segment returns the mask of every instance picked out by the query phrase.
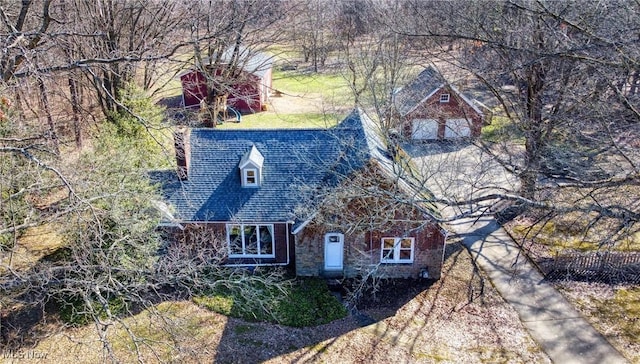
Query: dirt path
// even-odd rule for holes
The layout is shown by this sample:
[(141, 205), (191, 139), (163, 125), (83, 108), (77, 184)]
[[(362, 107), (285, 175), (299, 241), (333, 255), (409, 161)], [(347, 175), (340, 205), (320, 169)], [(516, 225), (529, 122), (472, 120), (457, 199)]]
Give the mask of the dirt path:
[(325, 108), (325, 103), (321, 94), (310, 94), (300, 95), (284, 94), (284, 93), (279, 96), (272, 96), (269, 101), (270, 106), (266, 111), (273, 113), (290, 114), (321, 113)]

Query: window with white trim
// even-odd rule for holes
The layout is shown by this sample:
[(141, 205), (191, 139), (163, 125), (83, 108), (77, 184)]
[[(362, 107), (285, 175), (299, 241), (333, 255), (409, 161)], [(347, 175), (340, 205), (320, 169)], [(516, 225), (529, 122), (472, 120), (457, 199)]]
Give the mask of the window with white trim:
[(244, 181), (243, 186), (248, 187), (257, 187), (258, 185), (258, 169), (246, 168), (244, 169), (243, 170), (243, 177)]
[(234, 258), (252, 257), (261, 258), (271, 258), (275, 257), (274, 248), (274, 225), (244, 224), (227, 224), (227, 239), (229, 250), (229, 257)]
[(403, 238), (395, 237), (385, 237), (381, 239), (381, 263), (413, 263), (414, 257), (414, 247), (415, 239), (408, 237)]
[(450, 100), (450, 94), (446, 93), (442, 93), (444, 94), (440, 94), (440, 103), (448, 103)]

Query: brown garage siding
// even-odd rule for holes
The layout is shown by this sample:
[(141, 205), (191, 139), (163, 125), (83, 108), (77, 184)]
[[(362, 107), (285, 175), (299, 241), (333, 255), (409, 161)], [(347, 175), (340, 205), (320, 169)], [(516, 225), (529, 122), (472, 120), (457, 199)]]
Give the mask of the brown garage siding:
[[(412, 123), (414, 119), (433, 119), (438, 120), (439, 125), (438, 138), (443, 140), (445, 131), (445, 119), (467, 119), (471, 121), (471, 136), (476, 137), (480, 136), (482, 124), (482, 117), (450, 89), (444, 87), (426, 100), (414, 110), (404, 116), (405, 123), (403, 129), (403, 134), (411, 139), (412, 129)], [(448, 103), (440, 103), (440, 95), (448, 92), (451, 96)]]

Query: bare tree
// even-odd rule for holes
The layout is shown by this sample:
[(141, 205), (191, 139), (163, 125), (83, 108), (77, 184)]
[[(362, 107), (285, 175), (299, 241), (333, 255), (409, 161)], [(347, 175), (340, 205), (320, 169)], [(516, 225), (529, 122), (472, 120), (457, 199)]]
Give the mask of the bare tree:
[[(638, 213), (633, 199), (627, 203), (611, 198), (615, 190), (625, 187), (634, 190), (638, 184), (637, 153), (624, 135), (634, 133), (638, 118), (635, 99), (631, 97), (634, 81), (632, 76), (637, 64), (637, 42), (629, 31), (636, 27), (637, 17), (628, 16), (637, 10), (635, 5), (623, 2), (610, 4), (604, 7), (552, 2), (448, 2), (426, 7), (423, 2), (408, 2), (400, 5), (399, 17), (387, 16), (383, 23), (399, 35), (407, 36), (414, 50), (447, 68), (476, 78), (484, 89), (496, 100), (501, 110), (498, 121), (507, 121), (508, 126), (500, 130), (515, 132), (488, 140), (477, 140), (483, 154), (518, 178), (518, 184), (486, 189), (483, 194), (467, 195), (462, 199), (443, 199), (442, 203), (459, 206), (470, 205), (475, 212), (488, 211), (495, 198), (501, 198), (559, 214), (573, 211), (593, 222), (602, 222), (611, 218), (621, 223), (611, 227), (612, 235), (604, 238), (605, 242), (618, 232), (626, 234), (637, 229)], [(616, 160), (615, 166), (606, 160)]]
[[(6, 4), (0, 4), (0, 17), (3, 24), (4, 34), (2, 46), (3, 51), (0, 60), (0, 69), (3, 81), (6, 82), (13, 78), (14, 74), (26, 63), (27, 65), (31, 60), (27, 58), (36, 49), (42, 47), (43, 42), (43, 38), (51, 25), (52, 19), (50, 11), (51, 1), (47, 0), (35, 4), (34, 1), (21, 1), (19, 7), (17, 1), (13, 1)], [(18, 10), (16, 14), (10, 12)]]
[[(119, 360), (109, 337), (111, 330), (125, 328), (124, 318), (166, 299), (191, 297), (221, 287), (232, 288), (253, 299), (254, 308), (269, 313), (271, 307), (255, 288), (257, 283), (278, 290), (288, 284), (281, 270), (267, 271), (257, 274), (222, 266), (226, 257), (226, 240), (205, 229), (193, 228), (171, 237), (162, 236), (158, 226), (160, 211), (156, 204), (160, 197), (148, 177), (148, 170), (163, 167), (166, 160), (158, 144), (145, 132), (131, 133), (141, 126), (135, 118), (102, 125), (100, 136), (92, 141), (92, 149), (81, 153), (72, 165), (62, 164), (51, 154), (39, 151), (35, 141), (12, 137), (0, 139), (1, 164), (0, 189), (2, 193), (0, 201), (0, 288), (4, 294), (0, 300), (3, 319), (27, 309), (56, 311), (72, 325), (92, 324), (103, 343), (106, 357), (115, 361)], [(31, 228), (44, 225), (54, 230), (61, 246), (53, 253), (26, 266), (12, 258), (25, 233)], [(1, 327), (5, 347), (21, 346), (26, 338), (19, 335), (14, 341), (6, 342), (14, 328), (3, 322)], [(127, 331), (136, 345), (136, 355), (140, 355), (141, 348), (152, 343), (146, 338)], [(123, 105), (139, 116), (146, 113), (126, 101)]]
[[(389, 138), (390, 152), (412, 164), (413, 182), (436, 193), (429, 200), (449, 207), (449, 219), (498, 212), (510, 204), (496, 203), (501, 200), (536, 209), (547, 219), (556, 216), (571, 216), (589, 233), (597, 232), (604, 246), (623, 239), (638, 230), (637, 200), (612, 197), (621, 189), (635, 191), (638, 186), (638, 154), (629, 138), (637, 132), (637, 99), (633, 97), (638, 50), (630, 29), (635, 29), (637, 18), (629, 15), (637, 10), (623, 2), (601, 7), (578, 6), (574, 3), (486, 2), (477, 3), (453, 2), (428, 4), (410, 1), (393, 4), (370, 1), (368, 5), (372, 30), (363, 35), (347, 37), (340, 54), (345, 64), (345, 72), (359, 105), (375, 112), (386, 136), (395, 127), (401, 127), (391, 112), (394, 90), (403, 85), (418, 65), (434, 62), (455, 82), (460, 82), (462, 91), (473, 93), (495, 107), (496, 122), (491, 135), (473, 142), (479, 148), (472, 151), (463, 145), (433, 145), (431, 154), (421, 156), (419, 147), (400, 141), (413, 160), (398, 151), (395, 138)], [(514, 209), (508, 208), (503, 215), (510, 215)]]
[(207, 104), (214, 105), (214, 97), (230, 95), (236, 98), (247, 97), (238, 92), (237, 86), (249, 81), (251, 72), (264, 72), (273, 60), (264, 53), (269, 45), (278, 42), (282, 35), (278, 28), (288, 11), (286, 3), (267, 1), (228, 2), (224, 1), (202, 2), (192, 8), (190, 24), (193, 49), (193, 57), (189, 58), (190, 66), (198, 70), (207, 80)]
[[(103, 2), (88, 2), (81, 1), (66, 5), (64, 10), (71, 11), (66, 24), (68, 34), (60, 37), (71, 48), (70, 53), (81, 59), (92, 59), (97, 61), (86, 65), (82, 68), (86, 75), (92, 82), (101, 107), (106, 116), (114, 112), (121, 111), (116, 101), (120, 99), (120, 93), (127, 83), (134, 81), (137, 72), (142, 71), (142, 84), (149, 86), (152, 82), (148, 67), (157, 65), (154, 61), (167, 58), (175, 49), (174, 33), (178, 31), (182, 15), (177, 3), (169, 1)], [(139, 67), (143, 60), (148, 66)], [(72, 43), (66, 41), (68, 37), (72, 37)], [(72, 57), (73, 61), (78, 58)]]
[[(226, 249), (220, 249), (221, 238), (190, 230), (174, 244), (168, 244), (157, 229), (159, 211), (152, 202), (161, 199), (148, 179), (148, 170), (163, 167), (169, 158), (162, 149), (161, 114), (149, 99), (134, 95), (136, 83), (149, 90), (164, 76), (162, 68), (183, 69), (184, 57), (171, 58), (178, 53), (206, 45), (210, 57), (215, 59), (216, 51), (230, 47), (236, 50), (227, 78), (236, 77), (243, 63), (237, 49), (250, 44), (264, 46), (263, 41), (276, 39), (277, 30), (272, 27), (282, 16), (280, 3), (199, 2), (192, 6), (166, 1), (85, 2), (68, 0), (56, 2), (34, 1), (0, 3), (4, 39), (1, 68), (4, 82), (1, 89), (0, 142), (0, 283), (3, 294), (0, 302), (3, 319), (21, 309), (55, 307), (75, 323), (93, 323), (103, 341), (106, 354), (116, 361), (108, 337), (111, 327), (123, 324), (121, 318), (168, 297), (186, 297), (222, 286), (239, 288), (244, 296), (260, 297), (252, 285), (256, 282), (275, 288), (288, 284), (279, 270), (253, 274), (221, 267)], [(52, 227), (63, 247), (25, 268), (14, 257), (24, 236), (31, 229), (42, 226)], [(73, 118), (73, 136), (78, 147), (85, 146), (74, 153), (66, 153), (64, 122), (57, 111), (64, 106), (56, 101), (66, 98)], [(82, 118), (93, 118), (96, 127), (88, 146), (83, 145)], [(18, 111), (16, 106), (46, 116), (43, 128)], [(21, 341), (5, 342), (10, 328), (2, 321), (3, 345), (21, 345)], [(256, 298), (257, 308), (270, 312), (267, 303)], [(10, 93), (13, 89), (22, 98), (12, 104)], [(94, 97), (101, 113), (88, 107)], [(136, 338), (135, 343), (145, 346), (145, 338)], [(203, 22), (210, 27), (201, 32)], [(226, 11), (216, 13), (218, 6)], [(107, 116), (112, 122), (102, 123)], [(42, 103), (39, 111), (35, 101)]]
[(336, 3), (331, 0), (315, 0), (311, 1), (292, 1), (293, 10), (289, 15), (289, 28), (287, 32), (295, 47), (302, 54), (304, 63), (310, 62), (313, 72), (317, 72), (324, 67), (331, 52), (334, 51), (337, 45), (337, 34), (335, 27), (340, 6), (340, 3)]
[(401, 8), (399, 3), (372, 2), (369, 6), (366, 14), (368, 23), (367, 27), (357, 26), (358, 22), (347, 22), (342, 26), (339, 48), (339, 58), (345, 66), (343, 72), (354, 95), (355, 104), (373, 112), (379, 122), (385, 136), (399, 123), (394, 118), (393, 94), (408, 80), (417, 61), (411, 60), (411, 48), (407, 38), (395, 32), (390, 28), (386, 26), (386, 19), (395, 15)]

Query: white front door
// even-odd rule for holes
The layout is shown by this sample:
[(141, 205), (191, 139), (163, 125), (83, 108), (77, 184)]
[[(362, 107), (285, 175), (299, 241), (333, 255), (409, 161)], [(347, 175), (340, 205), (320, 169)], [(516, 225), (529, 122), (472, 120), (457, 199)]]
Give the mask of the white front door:
[(344, 235), (339, 233), (330, 233), (325, 235), (324, 254), (324, 270), (343, 270), (343, 255), (344, 239)]

